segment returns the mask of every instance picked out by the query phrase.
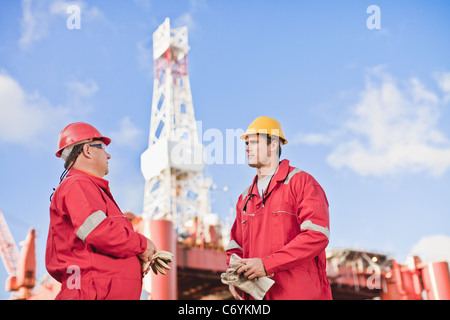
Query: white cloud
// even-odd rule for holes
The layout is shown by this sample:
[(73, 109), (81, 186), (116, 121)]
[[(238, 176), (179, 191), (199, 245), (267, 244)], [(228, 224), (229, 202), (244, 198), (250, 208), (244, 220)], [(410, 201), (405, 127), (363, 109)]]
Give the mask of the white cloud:
[[(383, 71), (383, 67), (377, 67), (370, 70), (367, 77), (365, 89), (360, 93), (359, 101), (350, 109), (351, 113), (350, 117), (335, 131), (340, 133), (327, 135), (322, 134), (306, 135), (303, 142), (312, 144), (325, 143), (334, 145), (327, 159), (328, 164), (337, 169), (348, 168), (363, 176), (380, 176), (405, 172), (428, 172), (434, 175), (441, 175), (450, 168), (450, 141), (439, 128), (440, 110), (441, 101), (437, 94), (427, 89), (419, 79), (413, 78), (405, 83), (400, 84), (389, 74)], [(442, 82), (445, 89), (447, 78), (443, 78)], [(334, 139), (332, 144), (326, 139)]]
[(39, 41), (47, 36), (49, 28), (45, 10), (44, 11), (42, 7), (42, 3), (38, 3), (37, 7), (32, 7), (32, 0), (22, 0), (22, 10), (23, 14), (21, 22), (21, 26), (22, 32), (21, 37), (19, 40), (19, 45), (22, 50), (30, 49), (33, 43)]
[(53, 15), (67, 15), (66, 10), (67, 10), (67, 6), (70, 5), (70, 4), (64, 1), (58, 1), (60, 0), (56, 1), (55, 1), (49, 5), (49, 13)]
[(0, 71), (0, 143), (18, 143), (24, 146), (33, 148), (45, 146), (56, 147), (56, 138), (59, 132), (63, 127), (81, 116), (86, 116), (92, 108), (89, 99), (99, 90), (96, 82), (90, 79), (85, 81), (80, 81), (74, 80), (66, 84), (67, 90), (67, 101), (60, 105), (53, 104), (36, 90), (32, 92), (27, 92), (18, 81), (9, 75), (4, 71)]
[(119, 130), (111, 133), (111, 139), (113, 140), (115, 145), (122, 147), (127, 147), (136, 148), (140, 146), (140, 140), (143, 134), (143, 131), (132, 123), (128, 116), (123, 118), (120, 122)]
[(31, 94), (26, 92), (15, 79), (1, 71), (0, 76), (0, 142), (11, 142), (23, 144), (29, 146), (39, 146), (44, 136), (62, 119), (69, 113), (67, 109), (53, 106), (37, 92)]
[(439, 86), (444, 93), (445, 94), (444, 98), (444, 102), (449, 102), (450, 100), (450, 72), (444, 72), (436, 75), (438, 83)]
[(52, 15), (59, 15), (65, 17), (70, 17), (66, 10), (68, 6), (72, 5), (76, 5), (80, 7), (80, 11), (82, 15), (82, 19), (92, 20), (97, 19), (106, 21), (106, 17), (104, 16), (103, 12), (96, 7), (95, 6), (89, 7), (85, 1), (67, 1), (57, 0), (50, 3), (49, 8), (49, 13)]
[(66, 83), (67, 92), (68, 100), (67, 104), (72, 111), (80, 115), (84, 115), (88, 113), (93, 109), (93, 105), (88, 100), (98, 92), (99, 88), (96, 82), (92, 79), (88, 79), (84, 81), (76, 80), (72, 80)]
[(84, 98), (89, 97), (96, 93), (98, 90), (98, 86), (96, 82), (91, 79), (89, 79), (83, 82), (81, 81), (71, 81), (66, 84), (71, 93), (77, 96), (82, 97)]
[(150, 11), (151, 7), (152, 9), (151, 0), (134, 0), (134, 3), (140, 7), (141, 8), (147, 11)]
[(174, 20), (174, 26), (177, 27), (181, 27), (185, 26), (189, 29), (187, 30), (193, 30), (195, 26), (193, 15), (191, 12), (186, 12)]
[(137, 47), (138, 52), (137, 59), (140, 66), (151, 79), (153, 79), (154, 75), (153, 66), (153, 49), (151, 45), (152, 41), (149, 37), (148, 39), (138, 42)]
[(333, 140), (333, 136), (331, 134), (313, 133), (306, 133), (300, 132), (293, 136), (293, 138), (289, 140), (289, 143), (294, 144), (320, 145), (329, 145), (331, 144)]
[[(42, 40), (50, 34), (51, 26), (54, 17), (60, 17), (68, 19), (69, 15), (66, 10), (69, 5), (78, 5), (81, 11), (82, 21), (86, 21), (99, 20), (111, 25), (107, 20), (103, 13), (95, 6), (88, 7), (87, 3), (83, 1), (42, 0), (40, 1), (26, 0), (22, 0), (22, 5), (21, 36), (19, 40), (19, 47), (24, 51), (32, 48), (33, 44)], [(65, 19), (64, 22), (60, 24), (62, 27), (66, 26)]]
[(421, 238), (415, 245), (413, 245), (409, 253), (417, 256), (425, 263), (444, 261), (448, 261), (450, 265), (450, 236), (440, 234), (432, 235)]
[(197, 26), (197, 25), (194, 19), (195, 14), (201, 10), (203, 10), (208, 7), (205, 0), (190, 0), (189, 3), (189, 7), (187, 11), (182, 14), (174, 20), (173, 25), (176, 28), (186, 26), (190, 32), (194, 30)]

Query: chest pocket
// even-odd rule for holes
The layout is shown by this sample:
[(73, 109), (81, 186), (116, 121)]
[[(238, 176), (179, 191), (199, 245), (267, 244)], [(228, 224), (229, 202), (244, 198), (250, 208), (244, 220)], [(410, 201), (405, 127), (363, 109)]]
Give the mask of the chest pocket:
[[(242, 212), (241, 219), (241, 226), (242, 234), (243, 248), (253, 248), (253, 240), (257, 238), (260, 233), (261, 228), (263, 223), (264, 212), (264, 208), (260, 204), (253, 206), (254, 205), (248, 206), (248, 212)], [(246, 252), (243, 253), (246, 255)]]
[(271, 228), (272, 238), (272, 249), (275, 250), (279, 249), (288, 243), (300, 233), (300, 227), (296, 213), (297, 209), (295, 206), (289, 205), (288, 203), (284, 203), (276, 207), (271, 208), (271, 223), (273, 227)]

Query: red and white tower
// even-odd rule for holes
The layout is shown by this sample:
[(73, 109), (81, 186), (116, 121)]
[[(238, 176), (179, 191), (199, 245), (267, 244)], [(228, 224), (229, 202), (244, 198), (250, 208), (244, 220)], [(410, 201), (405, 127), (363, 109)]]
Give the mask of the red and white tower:
[[(143, 208), (144, 231), (155, 243), (159, 250), (165, 250), (172, 251), (176, 250), (176, 238), (191, 233), (191, 237), (200, 242), (206, 233), (204, 219), (210, 212), (209, 199), (209, 190), (212, 180), (203, 178), (203, 147), (199, 140), (195, 118), (188, 72), (187, 54), (189, 50), (187, 26), (174, 29), (170, 27), (170, 21), (167, 17), (153, 34), (154, 81), (149, 140), (148, 148), (141, 156), (141, 170), (146, 181)], [(148, 282), (153, 287), (172, 287), (176, 281), (176, 267), (172, 270), (164, 278), (153, 275), (151, 279), (147, 279), (146, 290), (150, 293)], [(174, 299), (174, 292), (159, 293), (151, 292), (151, 299)], [(174, 230), (173, 237), (167, 235), (170, 229)], [(190, 232), (186, 226), (191, 226)], [(156, 285), (160, 281), (167, 281)]]

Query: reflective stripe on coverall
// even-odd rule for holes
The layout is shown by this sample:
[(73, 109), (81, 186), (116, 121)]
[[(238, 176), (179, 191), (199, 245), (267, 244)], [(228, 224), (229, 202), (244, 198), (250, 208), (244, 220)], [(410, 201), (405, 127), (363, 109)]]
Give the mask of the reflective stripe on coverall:
[[(326, 274), (326, 258), (325, 249), (329, 241), (329, 224), (328, 201), (322, 188), (311, 175), (296, 168), (289, 166), (289, 160), (282, 160), (269, 186), (264, 205), (256, 187), (257, 175), (254, 179), (253, 184), (240, 195), (236, 207), (236, 218), (231, 231), (231, 238), (227, 249), (227, 253), (229, 257), (234, 253), (243, 258), (261, 258), (268, 275), (274, 274), (273, 279), (275, 283), (266, 294), (265, 299), (331, 299), (331, 290)], [(245, 204), (248, 200), (246, 212), (243, 211)]]
[(141, 294), (142, 286), (141, 265), (137, 255), (145, 251), (147, 245), (146, 238), (142, 235), (135, 232), (130, 221), (123, 214), (110, 193), (108, 181), (72, 168), (54, 193), (50, 207), (50, 223), (46, 251), (46, 267), (50, 275), (62, 284), (61, 291), (55, 299), (139, 299)]

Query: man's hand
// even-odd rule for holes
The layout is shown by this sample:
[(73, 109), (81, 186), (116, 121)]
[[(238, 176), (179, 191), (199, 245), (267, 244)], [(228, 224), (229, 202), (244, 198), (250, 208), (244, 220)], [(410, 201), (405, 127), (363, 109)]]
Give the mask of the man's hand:
[(237, 271), (238, 274), (243, 274), (247, 279), (251, 280), (258, 277), (262, 277), (267, 275), (266, 272), (262, 259), (258, 258), (251, 258), (247, 259), (244, 259), (236, 260), (236, 263), (243, 263), (244, 265), (240, 267)]
[(145, 251), (140, 254), (137, 255), (139, 259), (140, 259), (142, 263), (150, 262), (151, 264), (152, 260), (152, 256), (157, 252), (157, 249), (155, 245), (151, 240), (147, 238), (147, 247)]

